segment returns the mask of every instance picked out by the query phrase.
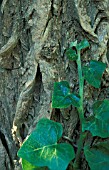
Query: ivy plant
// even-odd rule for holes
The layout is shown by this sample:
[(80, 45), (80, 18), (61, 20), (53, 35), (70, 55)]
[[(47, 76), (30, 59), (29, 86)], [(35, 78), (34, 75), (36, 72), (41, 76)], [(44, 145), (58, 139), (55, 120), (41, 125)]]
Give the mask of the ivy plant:
[[(78, 114), (80, 121), (80, 125), (81, 129), (76, 153), (74, 151), (73, 146), (67, 143), (62, 143), (58, 142), (62, 135), (63, 130), (61, 124), (44, 118), (44, 119), (39, 120), (35, 129), (27, 139), (26, 139), (18, 152), (18, 156), (22, 158), (22, 166), (23, 170), (66, 170), (71, 160), (73, 161), (72, 168), (74, 170), (80, 170), (80, 161), (81, 153), (83, 150), (87, 162), (91, 170), (105, 170), (109, 169), (109, 141), (104, 138), (109, 138), (109, 100), (107, 99), (95, 101), (92, 106), (93, 114), (87, 118), (85, 117), (84, 108), (83, 101), (84, 103), (84, 83), (85, 81), (95, 88), (100, 88), (102, 75), (106, 68), (106, 64), (100, 61), (92, 60), (90, 61), (89, 65), (82, 67), (81, 60), (81, 50), (85, 49), (89, 47), (89, 43), (86, 39), (78, 43), (77, 41), (71, 42), (69, 47), (66, 51), (66, 54), (69, 60), (75, 61), (77, 63), (79, 83), (79, 92), (71, 92), (70, 86), (68, 82), (66, 81), (54, 82), (54, 89), (52, 97), (52, 108), (66, 108), (71, 105), (77, 108)], [(87, 138), (88, 133), (91, 133), (93, 137), (96, 136), (100, 138), (102, 142), (98, 142), (91, 145), (87, 142), (85, 142), (86, 136)]]
[(28, 140), (27, 138), (18, 152), (18, 156), (22, 158), (22, 166), (24, 170), (46, 170), (46, 168), (47, 166), (49, 170), (58, 170), (63, 169), (61, 170), (66, 170), (67, 167), (69, 163), (73, 158), (74, 160), (75, 155), (73, 147), (70, 144), (66, 143), (57, 143), (57, 141), (61, 138), (63, 130), (62, 125), (59, 123), (43, 118), (38, 122), (36, 127), (35, 129), (28, 138)]

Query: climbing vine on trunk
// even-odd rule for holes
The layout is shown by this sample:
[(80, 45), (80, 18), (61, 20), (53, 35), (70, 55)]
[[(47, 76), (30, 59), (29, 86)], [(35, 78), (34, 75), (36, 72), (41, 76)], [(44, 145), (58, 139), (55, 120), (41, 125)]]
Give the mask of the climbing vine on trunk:
[(73, 161), (72, 168), (76, 170), (80, 169), (80, 158), (82, 150), (83, 148), (85, 156), (91, 170), (97, 170), (97, 169), (101, 170), (108, 169), (109, 165), (109, 147), (108, 149), (109, 141), (98, 142), (90, 146), (89, 142), (85, 142), (86, 136), (87, 138), (88, 133), (91, 133), (93, 137), (96, 136), (103, 138), (109, 137), (109, 130), (108, 126), (109, 120), (109, 100), (105, 99), (106, 100), (96, 101), (93, 104), (93, 114), (86, 118), (84, 114), (84, 86), (85, 80), (91, 85), (96, 88), (100, 87), (102, 75), (106, 68), (106, 64), (100, 61), (92, 60), (90, 61), (89, 65), (82, 67), (81, 60), (81, 50), (89, 47), (89, 44), (87, 40), (84, 40), (79, 43), (75, 42), (71, 42), (70, 47), (66, 52), (66, 54), (71, 61), (76, 61), (78, 67), (79, 87), (79, 92), (71, 92), (70, 86), (68, 82), (66, 81), (54, 82), (54, 89), (52, 99), (52, 108), (66, 108), (71, 105), (77, 108), (80, 121), (80, 125), (81, 129), (80, 134), (78, 141), (77, 150), (75, 154), (73, 147), (69, 144), (65, 143), (57, 143), (62, 135), (62, 124), (46, 119), (40, 119), (35, 129), (32, 133), (25, 141), (18, 152), (18, 156), (22, 158), (22, 166), (24, 170), (29, 166), (31, 168), (28, 170), (34, 170), (42, 168), (42, 169), (46, 169), (47, 166), (51, 170), (65, 170), (70, 162)]

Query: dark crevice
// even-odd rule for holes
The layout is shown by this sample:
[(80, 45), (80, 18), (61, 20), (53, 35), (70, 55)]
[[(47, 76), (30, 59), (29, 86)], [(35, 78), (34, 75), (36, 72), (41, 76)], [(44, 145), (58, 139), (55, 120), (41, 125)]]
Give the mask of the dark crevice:
[[(32, 95), (33, 104), (35, 99), (35, 102), (37, 102), (37, 106), (40, 102), (40, 95), (41, 89), (42, 85), (41, 87), (42, 83), (42, 74), (41, 73), (39, 64), (38, 63), (37, 71), (35, 79), (35, 84), (34, 89), (33, 87), (31, 94), (32, 92), (33, 97)], [(26, 120), (27, 123), (23, 123), (21, 128), (20, 129), (20, 134), (23, 141), (26, 137), (28, 133), (28, 121), (31, 116), (31, 120), (32, 118), (33, 120), (35, 115), (32, 115), (29, 111), (26, 118), (27, 122)], [(32, 106), (33, 105), (29, 106), (30, 111), (32, 107)], [(34, 100), (34, 96), (36, 96), (35, 98)]]
[(50, 13), (49, 15), (45, 26), (43, 33), (42, 34), (43, 36), (45, 32), (47, 27), (48, 27), (48, 25), (52, 17)]
[(28, 20), (32, 19), (33, 17), (34, 19), (35, 10), (34, 8), (29, 16)]
[(22, 124), (22, 126), (20, 130), (20, 134), (23, 141), (25, 139), (27, 134), (25, 136), (25, 128), (26, 128), (25, 124)]
[(60, 109), (54, 108), (52, 110), (50, 119), (56, 121), (56, 122), (60, 122), (60, 117), (61, 113)]
[(3, 0), (0, 0), (0, 5), (1, 5)]
[(39, 64), (38, 64), (36, 76), (36, 80), (40, 78), (41, 81), (42, 79), (42, 74), (41, 73)]
[(61, 45), (62, 43), (59, 42), (59, 40), (58, 40), (59, 50), (60, 56), (63, 58), (65, 54), (66, 50), (66, 48), (64, 51)]
[(105, 15), (104, 10), (99, 10), (95, 17), (95, 22), (97, 18), (102, 15), (103, 17), (103, 15), (106, 16), (106, 13)]
[(51, 0), (51, 13), (53, 17), (54, 13), (54, 9), (53, 4), (54, 4), (54, 0)]
[(36, 99), (39, 104), (40, 100), (40, 96), (42, 84), (42, 74), (40, 70), (40, 65), (38, 64), (37, 72), (36, 76), (36, 80), (35, 91), (37, 94), (37, 99)]
[(36, 76), (35, 80), (36, 78), (35, 91), (37, 94), (37, 101), (39, 104), (40, 100), (40, 95), (42, 82), (42, 74), (40, 70), (40, 65), (38, 64)]
[(0, 138), (3, 145), (6, 150), (7, 153), (10, 161), (11, 166), (14, 168), (13, 162), (11, 157), (10, 153), (7, 142), (5, 138), (5, 136), (0, 130)]

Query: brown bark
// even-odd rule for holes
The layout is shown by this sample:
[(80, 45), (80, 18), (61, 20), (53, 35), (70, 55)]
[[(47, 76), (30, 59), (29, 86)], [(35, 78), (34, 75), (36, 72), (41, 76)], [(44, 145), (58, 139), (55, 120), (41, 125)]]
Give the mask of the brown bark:
[[(109, 45), (109, 1), (107, 0), (101, 1), (87, 0), (42, 0), (38, 1), (24, 0), (2, 0), (0, 3), (0, 87), (0, 161), (0, 169), (6, 170), (21, 169), (18, 162), (18, 158), (16, 154), (19, 147), (19, 141), (23, 140), (31, 131), (35, 126), (38, 120), (42, 117), (52, 118), (52, 119), (57, 120), (63, 124), (64, 128), (64, 136), (71, 138), (76, 142), (78, 126), (78, 118), (76, 110), (72, 108), (60, 110), (51, 110), (51, 96), (53, 88), (53, 82), (61, 80), (66, 80), (70, 82), (72, 89), (78, 91), (78, 82), (75, 62), (69, 62), (65, 55), (65, 51), (68, 46), (69, 42), (77, 40), (79, 41), (85, 38), (90, 42), (90, 50), (83, 52), (82, 57), (83, 65), (91, 59), (101, 60), (109, 65), (109, 53), (108, 49)], [(95, 99), (109, 98), (109, 68), (106, 69), (107, 73), (104, 75), (102, 84), (100, 90), (96, 90), (95, 88), (90, 88), (90, 85), (85, 85), (85, 100), (84, 105), (86, 106), (85, 113), (87, 114), (91, 113), (91, 106), (94, 98)], [(87, 169), (87, 165), (84, 160), (80, 169)]]

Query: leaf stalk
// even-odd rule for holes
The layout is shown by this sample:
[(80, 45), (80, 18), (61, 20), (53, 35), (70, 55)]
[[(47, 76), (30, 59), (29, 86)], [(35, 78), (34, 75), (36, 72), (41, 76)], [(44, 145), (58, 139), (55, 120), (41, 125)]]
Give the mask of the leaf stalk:
[(75, 160), (73, 166), (74, 170), (78, 170), (79, 169), (80, 161), (80, 157), (83, 146), (83, 144), (85, 140), (87, 133), (83, 133), (82, 130), (82, 123), (84, 120), (84, 114), (83, 101), (83, 97), (84, 93), (83, 95), (84, 85), (84, 78), (82, 72), (82, 68), (80, 54), (80, 50), (77, 50), (78, 57), (77, 62), (78, 69), (79, 83), (79, 89), (80, 103), (80, 107), (77, 108), (78, 110), (80, 122), (80, 127), (81, 125), (80, 132), (80, 136), (78, 142), (78, 147)]

